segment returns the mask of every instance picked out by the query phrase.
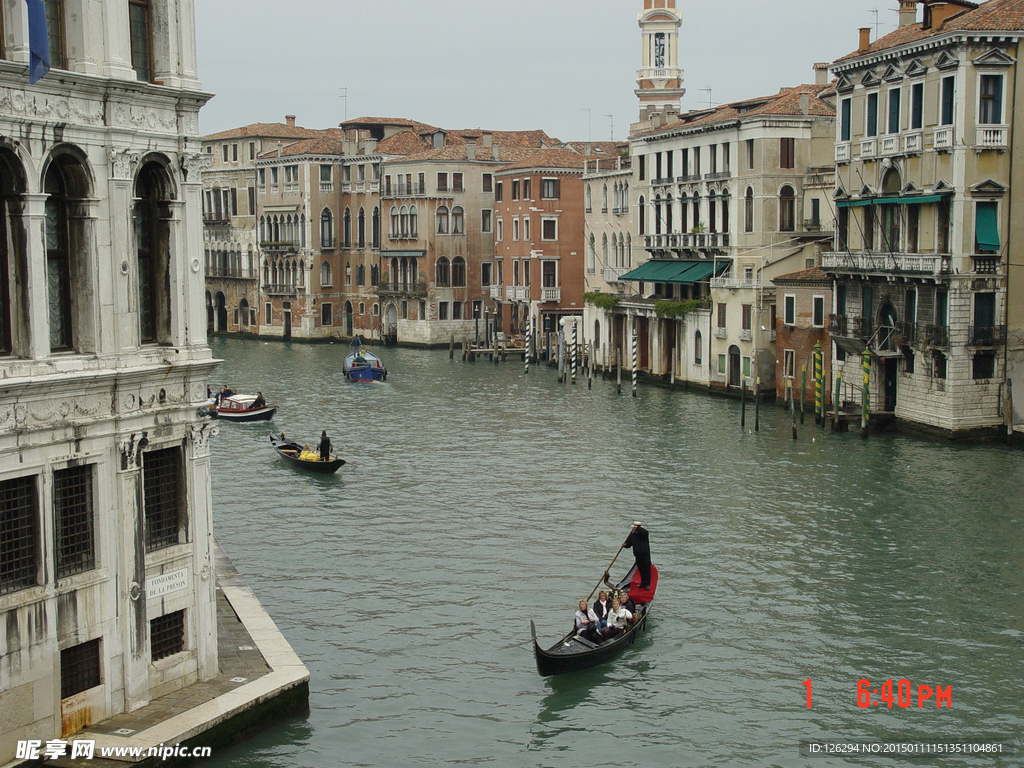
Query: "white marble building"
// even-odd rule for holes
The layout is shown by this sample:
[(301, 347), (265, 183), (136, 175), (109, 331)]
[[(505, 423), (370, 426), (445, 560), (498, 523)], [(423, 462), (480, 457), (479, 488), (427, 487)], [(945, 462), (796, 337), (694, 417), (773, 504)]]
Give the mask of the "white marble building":
[(204, 306), (198, 110), (210, 98), (197, 81), (193, 0), (47, 0), (52, 70), (30, 86), (26, 3), (3, 1), (0, 58), (0, 446), (0, 765), (14, 759), (18, 740), (59, 738), (217, 672), (215, 593), (212, 565), (209, 438), (212, 427), (196, 415), (214, 362), (207, 344)]

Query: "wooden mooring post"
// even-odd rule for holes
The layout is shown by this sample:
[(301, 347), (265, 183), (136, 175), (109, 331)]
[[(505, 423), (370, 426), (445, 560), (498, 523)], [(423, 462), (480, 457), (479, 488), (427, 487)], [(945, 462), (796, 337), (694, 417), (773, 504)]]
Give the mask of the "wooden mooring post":
[(741, 409), (741, 431), (745, 429), (746, 396), (746, 382), (744, 379), (741, 383), (741, 395), (740, 399)]
[(754, 393), (755, 405), (755, 418), (754, 431), (759, 431), (759, 421), (760, 399), (760, 381), (759, 376), (755, 378), (755, 389)]

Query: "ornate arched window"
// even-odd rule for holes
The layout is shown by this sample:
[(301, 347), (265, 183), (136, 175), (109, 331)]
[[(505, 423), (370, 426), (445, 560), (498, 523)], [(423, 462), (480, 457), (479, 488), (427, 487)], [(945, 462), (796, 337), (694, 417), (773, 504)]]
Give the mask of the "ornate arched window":
[(410, 236), (414, 238), (418, 237), (418, 220), (417, 207), (413, 204), (410, 208), (410, 219), (409, 224), (410, 230)]
[(366, 240), (366, 221), (364, 208), (360, 207), (357, 218), (357, 243), (359, 248), (365, 248)]
[(352, 220), (350, 208), (346, 207), (343, 216), (343, 239), (342, 246), (347, 248), (351, 247), (352, 241)]
[(168, 204), (174, 197), (167, 172), (161, 163), (153, 161), (143, 166), (136, 181), (134, 219), (138, 265), (138, 294), (140, 341), (162, 343), (170, 340), (171, 333), (170, 310), (171, 305), (169, 273), (170, 269), (170, 212)]
[(436, 263), (436, 282), (438, 287), (450, 287), (451, 280), (450, 267), (450, 263), (447, 257), (440, 257)]
[(408, 211), (407, 207), (403, 205), (400, 210), (399, 217), (399, 231), (403, 237), (408, 237), (410, 233)]
[(744, 231), (749, 233), (753, 231), (754, 223), (754, 193), (752, 187), (747, 187), (744, 199)]
[(396, 238), (401, 234), (400, 223), (400, 216), (398, 207), (393, 205), (390, 210), (390, 234), (392, 238)]
[(378, 206), (375, 206), (372, 212), (371, 235), (371, 247), (375, 249), (380, 248), (381, 232), (381, 223), (380, 210)]
[(321, 287), (329, 287), (333, 285), (333, 278), (331, 264), (325, 260), (321, 265), (320, 274), (320, 281)]
[(779, 195), (779, 227), (780, 231), (789, 232), (795, 231), (795, 223), (796, 219), (795, 210), (795, 193), (793, 188), (789, 185), (784, 185), (781, 189)]
[(452, 287), (466, 287), (466, 263), (464, 257), (458, 256), (452, 260), (451, 271), (451, 277)]
[(321, 213), (320, 222), (320, 248), (334, 248), (333, 214), (328, 208), (324, 208)]
[(435, 230), (437, 234), (447, 234), (449, 227), (448, 223), (449, 219), (449, 209), (445, 206), (441, 206), (437, 208), (436, 215), (436, 226)]
[(455, 206), (452, 210), (452, 215), (451, 219), (452, 227), (452, 234), (459, 235), (465, 234), (464, 215), (464, 209), (460, 206)]

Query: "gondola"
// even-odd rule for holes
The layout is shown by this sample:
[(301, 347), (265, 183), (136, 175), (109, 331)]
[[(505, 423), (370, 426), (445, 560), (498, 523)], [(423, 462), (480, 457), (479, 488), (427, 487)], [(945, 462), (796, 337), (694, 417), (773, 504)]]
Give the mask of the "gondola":
[(274, 449), (280, 457), (293, 466), (321, 474), (332, 474), (345, 464), (345, 460), (335, 457), (327, 461), (320, 460), (316, 461), (300, 459), (299, 455), (303, 452), (303, 446), (299, 444), (285, 439), (283, 434), (270, 434), (270, 441)]
[(622, 635), (598, 644), (580, 636), (573, 630), (548, 649), (542, 649), (537, 641), (535, 624), (531, 619), (531, 626), (537, 670), (541, 676), (551, 676), (588, 668), (604, 662), (618, 655), (627, 647), (633, 644), (639, 632), (645, 630), (658, 579), (656, 566), (651, 566), (651, 580), (650, 589), (639, 590), (640, 579), (635, 564), (614, 588), (629, 592), (637, 607), (634, 620)]

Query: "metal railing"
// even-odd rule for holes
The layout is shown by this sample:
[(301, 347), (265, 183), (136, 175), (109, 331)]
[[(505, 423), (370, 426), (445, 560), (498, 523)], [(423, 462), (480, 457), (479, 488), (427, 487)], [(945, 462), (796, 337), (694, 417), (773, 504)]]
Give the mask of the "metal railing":
[(949, 330), (948, 326), (928, 325), (924, 325), (923, 340), (933, 345), (941, 347), (949, 347)]
[(947, 254), (923, 254), (893, 253), (869, 251), (857, 252), (827, 252), (822, 255), (822, 268), (827, 271), (877, 272), (927, 274), (949, 274), (951, 257)]
[(1003, 344), (1006, 338), (1006, 326), (998, 325), (1000, 326), (969, 326), (969, 337), (971, 346), (997, 346)]

